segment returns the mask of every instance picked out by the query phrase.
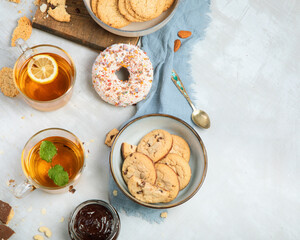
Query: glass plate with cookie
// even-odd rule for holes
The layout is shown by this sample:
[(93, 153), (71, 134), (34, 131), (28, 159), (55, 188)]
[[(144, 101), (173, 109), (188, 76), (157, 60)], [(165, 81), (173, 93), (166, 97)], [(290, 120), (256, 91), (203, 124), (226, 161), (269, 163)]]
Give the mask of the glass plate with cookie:
[(117, 35), (128, 37), (137, 37), (146, 35), (154, 32), (158, 30), (168, 23), (175, 13), (179, 3), (179, 0), (155, 0), (151, 1), (141, 0), (115, 0), (111, 1), (101, 0), (83, 0), (86, 7), (89, 13), (95, 22), (108, 31)]
[(122, 192), (129, 198), (135, 202), (146, 207), (160, 209), (171, 208), (184, 203), (193, 197), (201, 187), (204, 181), (207, 170), (207, 154), (204, 144), (196, 131), (188, 124), (184, 121), (174, 116), (163, 114), (149, 114), (134, 119), (125, 125), (120, 131), (116, 137), (111, 148), (110, 159), (110, 169), (114, 180)]

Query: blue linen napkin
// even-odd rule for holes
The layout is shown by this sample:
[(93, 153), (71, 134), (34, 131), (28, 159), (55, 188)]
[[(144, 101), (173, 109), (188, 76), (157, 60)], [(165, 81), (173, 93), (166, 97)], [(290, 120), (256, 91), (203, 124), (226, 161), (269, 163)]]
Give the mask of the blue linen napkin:
[[(182, 119), (191, 125), (195, 127), (191, 120), (191, 116), (192, 110), (188, 103), (180, 92), (171, 80), (171, 74), (173, 69), (177, 72), (192, 100), (193, 99), (191, 85), (192, 81), (191, 72), (189, 64), (190, 55), (193, 48), (193, 44), (205, 36), (205, 30), (210, 21), (208, 14), (210, 10), (210, 0), (181, 0), (175, 14), (168, 24), (161, 29), (153, 33), (142, 38), (142, 48), (148, 55), (153, 65), (154, 71), (154, 78), (151, 90), (146, 99), (137, 104), (137, 112), (133, 118), (152, 113), (162, 113), (172, 115)], [(110, 190), (109, 197), (111, 204), (119, 211), (124, 210), (128, 215), (141, 217), (150, 222), (160, 222), (164, 219), (159, 214), (167, 210), (162, 210), (147, 208), (135, 203), (129, 199), (120, 191), (110, 175), (109, 186)], [(176, 33), (181, 30), (187, 30), (192, 32), (192, 36), (186, 39), (180, 39), (182, 43), (180, 49), (174, 53), (174, 41), (179, 38)], [(117, 190), (118, 196), (113, 196), (113, 190)]]

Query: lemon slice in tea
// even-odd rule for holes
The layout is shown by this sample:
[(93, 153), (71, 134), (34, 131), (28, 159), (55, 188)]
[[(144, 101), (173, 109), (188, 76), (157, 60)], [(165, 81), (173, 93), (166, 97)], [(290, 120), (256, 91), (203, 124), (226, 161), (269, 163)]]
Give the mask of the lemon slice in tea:
[(54, 58), (46, 54), (39, 54), (41, 55), (34, 56), (30, 61), (28, 65), (28, 74), (31, 79), (36, 82), (43, 84), (49, 83), (53, 81), (56, 77), (58, 73), (58, 68), (57, 63)]

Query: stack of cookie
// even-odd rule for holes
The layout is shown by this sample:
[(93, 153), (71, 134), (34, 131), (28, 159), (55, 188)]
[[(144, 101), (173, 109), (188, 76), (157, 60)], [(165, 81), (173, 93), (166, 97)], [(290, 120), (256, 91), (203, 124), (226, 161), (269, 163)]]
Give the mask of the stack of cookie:
[(158, 129), (152, 131), (144, 136), (140, 141), (137, 146), (132, 145), (128, 143), (122, 143), (121, 150), (124, 161), (122, 167), (122, 176), (128, 187), (130, 193), (137, 199), (143, 202), (150, 203), (164, 203), (169, 202), (175, 199), (179, 192), (187, 186), (191, 177), (191, 169), (189, 165), (190, 155), (190, 148), (186, 141), (182, 138), (176, 135), (172, 135), (168, 132), (162, 129)]
[(103, 22), (108, 25), (115, 28), (120, 28), (124, 27), (128, 25), (132, 22), (143, 22), (151, 20), (159, 16), (163, 12), (170, 8), (174, 1), (175, 0), (153, 0), (149, 1), (145, 0), (113, 0), (109, 1), (105, 0), (91, 0), (91, 6), (92, 10), (97, 17)]

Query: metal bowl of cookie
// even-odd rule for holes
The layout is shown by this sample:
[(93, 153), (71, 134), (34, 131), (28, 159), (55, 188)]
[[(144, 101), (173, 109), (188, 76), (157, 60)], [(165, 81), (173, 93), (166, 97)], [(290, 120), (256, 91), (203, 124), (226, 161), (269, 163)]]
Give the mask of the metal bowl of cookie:
[(132, 22), (128, 25), (124, 27), (120, 28), (116, 28), (109, 26), (111, 25), (106, 24), (98, 18), (92, 10), (91, 4), (91, 0), (83, 0), (84, 3), (90, 15), (97, 24), (106, 30), (117, 35), (128, 37), (135, 37), (144, 36), (148, 34), (152, 33), (158, 30), (167, 24), (171, 19), (175, 13), (176, 10), (179, 4), (179, 0), (174, 0), (173, 4), (165, 11), (157, 17), (149, 21), (141, 22)]
[[(163, 114), (148, 114), (134, 119), (125, 125), (120, 131), (116, 137), (111, 148), (109, 163), (110, 161), (110, 169), (114, 180), (122, 192), (131, 200), (143, 206), (158, 209), (162, 209), (175, 207), (184, 203), (193, 197), (201, 187), (204, 181), (206, 176), (208, 163), (206, 150), (203, 142), (197, 132), (188, 124), (184, 121), (174, 116)], [(123, 160), (121, 151), (122, 143), (124, 142), (129, 143), (134, 145), (138, 145), (139, 141), (148, 133), (155, 129), (162, 129), (168, 131), (170, 134), (179, 136), (186, 140), (190, 148), (190, 159), (189, 163), (191, 170), (191, 177), (189, 182), (186, 187), (180, 191), (174, 200), (164, 203), (147, 203), (139, 200), (132, 195), (131, 194), (126, 183), (123, 178), (122, 171)]]

